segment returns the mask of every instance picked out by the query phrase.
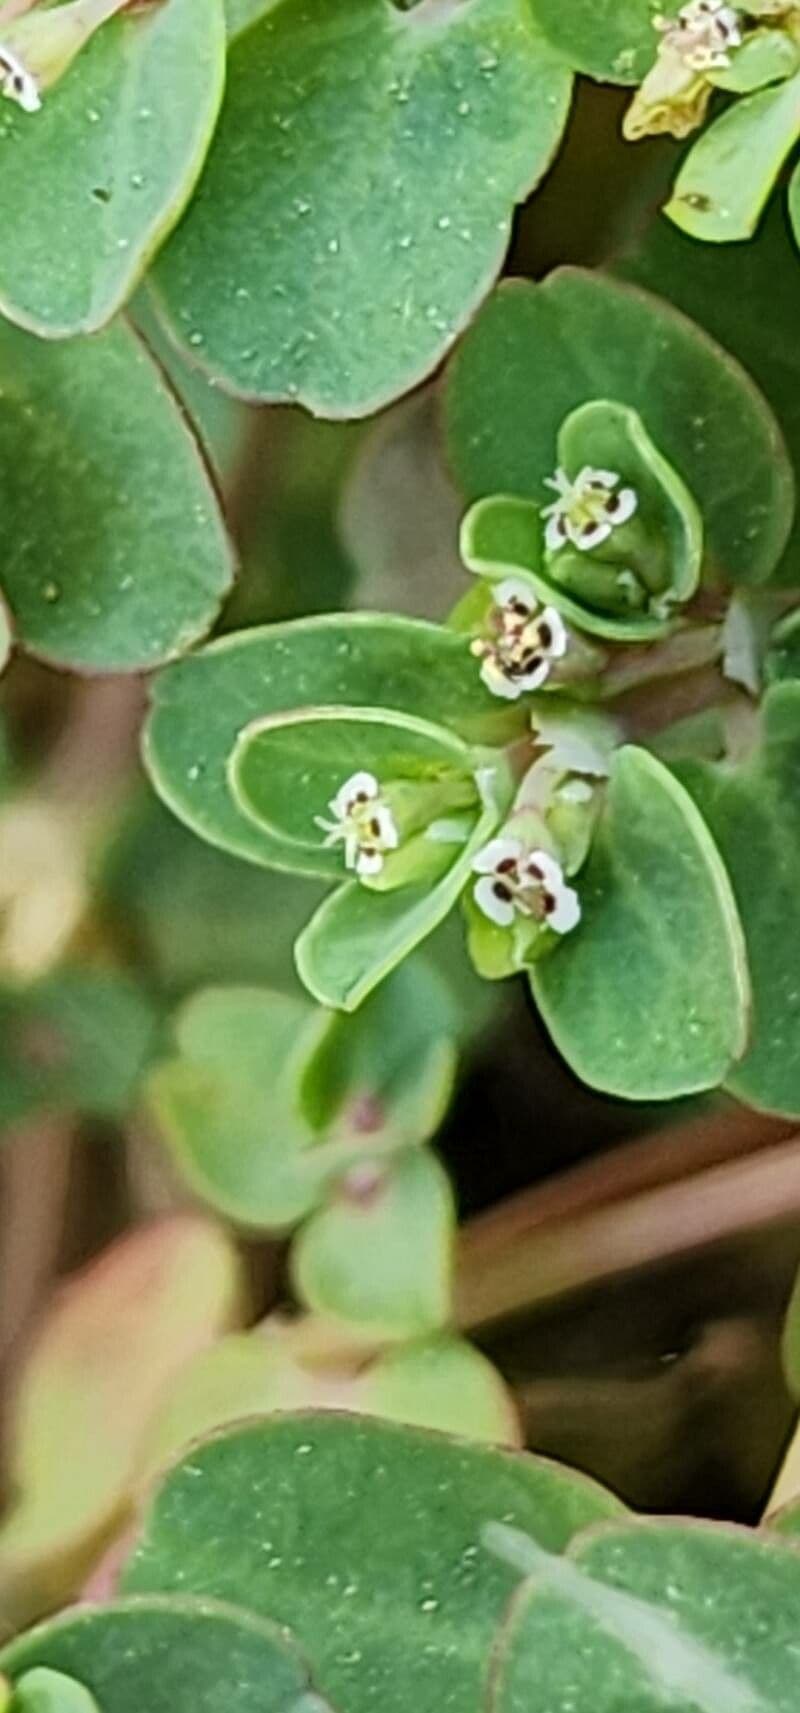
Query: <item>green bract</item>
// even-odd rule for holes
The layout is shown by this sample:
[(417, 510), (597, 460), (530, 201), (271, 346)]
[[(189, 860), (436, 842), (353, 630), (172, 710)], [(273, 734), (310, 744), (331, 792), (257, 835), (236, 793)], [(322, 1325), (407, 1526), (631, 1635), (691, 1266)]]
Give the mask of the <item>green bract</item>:
[(571, 481), (587, 468), (612, 472), (637, 497), (634, 519), (614, 530), (608, 541), (586, 553), (568, 544), (553, 553), (546, 549), (541, 504), (499, 495), (478, 502), (465, 516), (460, 545), (466, 566), (494, 580), (520, 568), (530, 576), (532, 588), (540, 601), (553, 603), (571, 623), (588, 632), (615, 641), (647, 641), (667, 633), (673, 604), (688, 601), (698, 586), (702, 556), (702, 522), (686, 486), (652, 445), (640, 420), (632, 410), (604, 401), (592, 401), (571, 414), (561, 426), (558, 439), (558, 465)]
[(733, 582), (761, 582), (770, 576), (784, 546), (793, 516), (793, 477), (776, 421), (742, 369), (707, 337), (662, 301), (599, 276), (567, 268), (556, 271), (540, 287), (513, 280), (500, 287), (479, 315), (452, 363), (445, 398), (447, 443), (453, 467), (468, 500), (503, 493), (540, 501), (542, 477), (551, 474), (558, 431), (570, 411), (596, 397), (616, 400), (638, 411), (653, 441), (685, 483), (701, 510), (710, 572)]
[(507, 244), (514, 204), (528, 195), (549, 165), (567, 116), (571, 81), (568, 68), (536, 29), (528, 0), (477, 0), (462, 9), (428, 3), (405, 12), (380, 0), (292, 0), (279, 0), (234, 39), (229, 56), (227, 94), (219, 127), (192, 210), (162, 257), (156, 275), (160, 300), (176, 333), (191, 344), (205, 367), (235, 391), (252, 399), (298, 398), (320, 415), (367, 415), (432, 370), (496, 275)]
[[(375, 709), (319, 708), (268, 718), (244, 729), (230, 758), (230, 780), (234, 797), (244, 811), (272, 837), (317, 853), (324, 842), (319, 823), (343, 783), (360, 769), (371, 771), (379, 780), (402, 836), (417, 835), (415, 846), (421, 847), (427, 827), (452, 811), (478, 808), (479, 794), (473, 777), (481, 761), (463, 742), (440, 726), (389, 710)], [(330, 873), (341, 876), (343, 855), (336, 848), (330, 849)], [(405, 860), (402, 847), (387, 858), (387, 870)], [(434, 845), (429, 860), (436, 862), (438, 852)]]
[(401, 886), (398, 890), (375, 893), (355, 881), (348, 881), (321, 904), (296, 944), (298, 971), (312, 994), (323, 1004), (352, 1011), (394, 967), (437, 928), (457, 902), (471, 875), (473, 860), (500, 823), (502, 808), (491, 800), (472, 820), (466, 841), (441, 847), (453, 853), (442, 874), (432, 882), (418, 881)]
[[(172, 810), (210, 841), (253, 860), (281, 865), (284, 846), (255, 825), (235, 803), (228, 786), (227, 763), (241, 732), (257, 718), (311, 706), (382, 706), (449, 727), (468, 741), (486, 742), (524, 728), (524, 714), (499, 705), (480, 684), (467, 641), (443, 628), (417, 621), (363, 613), (306, 620), (232, 635), (191, 656), (155, 682), (153, 711), (145, 740), (146, 759), (155, 785)], [(320, 840), (317, 850), (290, 861), (300, 872), (330, 877), (331, 861)]]

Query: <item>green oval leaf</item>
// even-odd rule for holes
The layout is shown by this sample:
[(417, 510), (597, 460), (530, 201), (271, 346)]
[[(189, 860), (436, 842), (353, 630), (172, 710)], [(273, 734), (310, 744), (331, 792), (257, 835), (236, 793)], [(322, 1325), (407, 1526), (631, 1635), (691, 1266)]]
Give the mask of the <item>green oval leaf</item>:
[(299, 1071), (298, 1099), (303, 1114), (316, 1132), (353, 1141), (403, 1144), (424, 1141), (435, 1132), (443, 1118), (452, 1092), (460, 1018), (453, 992), (428, 959), (418, 955), (402, 965), (383, 983), (353, 1017), (330, 1016)]
[(548, 1713), (567, 1704), (596, 1713), (620, 1713), (624, 1707), (640, 1713), (728, 1713), (791, 1713), (800, 1696), (800, 1662), (793, 1639), (800, 1592), (800, 1554), (756, 1532), (731, 1527), (643, 1521), (589, 1532), (560, 1560), (511, 1531), (493, 1531), (492, 1539), (518, 1553), (518, 1563), (532, 1578), (520, 1588), (498, 1643), (490, 1713)]
[(645, 293), (576, 269), (560, 269), (539, 286), (513, 281), (501, 286), (481, 312), (451, 365), (446, 396), (446, 428), (451, 461), (462, 488), (471, 500), (503, 492), (540, 500), (542, 478), (552, 473), (559, 427), (571, 410), (595, 397), (613, 398), (638, 410), (657, 446), (679, 473), (701, 508), (710, 566), (732, 582), (760, 582), (770, 574), (783, 549), (793, 519), (794, 481), (779, 429), (767, 405), (738, 364), (672, 308)]
[(154, 666), (187, 648), (209, 628), (232, 577), (231, 554), (213, 491), (193, 440), (157, 368), (132, 332), (122, 323), (89, 340), (49, 344), (0, 322), (0, 501), (4, 522), (3, 584), (23, 645), (58, 664), (95, 671), (130, 671)]
[(764, 89), (739, 100), (702, 133), (683, 162), (664, 212), (675, 224), (694, 238), (719, 243), (733, 242), (751, 237), (786, 157), (800, 136), (800, 73), (775, 87)]
[(451, 1303), (452, 1254), (455, 1223), (453, 1196), (447, 1174), (428, 1150), (411, 1149), (387, 1169), (376, 1163), (373, 1172), (367, 1151), (363, 1162), (345, 1175), (328, 1204), (315, 1213), (298, 1234), (291, 1256), (292, 1279), (298, 1296), (312, 1312), (374, 1335), (376, 1341), (411, 1339), (440, 1329), (449, 1318)]
[[(432, 786), (456, 775), (466, 780), (475, 767), (470, 750), (458, 737), (425, 720), (384, 709), (308, 708), (255, 722), (242, 731), (230, 759), (229, 776), (234, 797), (245, 813), (274, 838), (287, 842), (286, 860), (291, 862), (291, 845), (312, 853), (322, 867), (324, 838), (314, 818), (324, 816), (340, 787), (358, 770), (370, 770), (381, 784), (402, 781)], [(330, 873), (341, 878), (344, 866), (341, 848), (328, 850)]]
[[(756, 238), (736, 251), (736, 292), (729, 291), (730, 256), (715, 245), (698, 245), (666, 220), (652, 220), (640, 242), (615, 266), (625, 277), (654, 291), (663, 291), (674, 305), (692, 317), (744, 364), (757, 385), (763, 389), (778, 420), (795, 465), (800, 461), (800, 358), (795, 348), (797, 258), (787, 231), (783, 208), (777, 198), (768, 210)], [(797, 517), (776, 579), (787, 584), (797, 583), (800, 546), (800, 521)]]
[[(639, 548), (653, 586), (658, 588), (660, 600), (687, 602), (698, 589), (703, 553), (703, 530), (701, 517), (690, 490), (653, 443), (642, 420), (634, 410), (607, 400), (594, 400), (572, 412), (561, 427), (558, 443), (559, 463), (573, 480), (585, 466), (615, 471), (624, 486), (633, 487), (638, 503), (633, 524), (646, 535), (646, 545)], [(611, 559), (614, 542), (613, 535), (607, 551)]]
[(580, 1079), (599, 1089), (626, 1099), (671, 1099), (720, 1084), (746, 1046), (748, 990), (747, 971), (741, 930), (727, 874), (706, 825), (688, 795), (662, 764), (644, 750), (628, 747), (619, 751), (612, 764), (607, 803), (578, 885), (583, 915), (578, 929), (532, 970), (533, 992), (556, 1045)]
[(319, 1038), (324, 1022), (306, 1001), (260, 989), (219, 988), (193, 996), (180, 1014), (176, 1033), (179, 1056), (158, 1067), (149, 1081), (149, 1098), (161, 1132), (181, 1172), (197, 1193), (228, 1217), (252, 1227), (279, 1228), (293, 1224), (313, 1207), (320, 1198), (320, 1180), (303, 1158), (315, 1136), (298, 1107), (297, 1082), (307, 1055)]
[(800, 848), (800, 684), (788, 681), (769, 690), (763, 707), (761, 744), (755, 754), (736, 767), (697, 763), (681, 763), (676, 771), (696, 801), (728, 868), (744, 930), (755, 999), (752, 1036), (747, 1054), (728, 1076), (729, 1089), (748, 1104), (791, 1117), (800, 1117), (800, 925), (797, 902), (797, 853)]
[[(292, 710), (305, 703), (353, 706), (386, 706), (451, 728), (468, 740), (499, 741), (524, 729), (524, 712), (502, 708), (483, 686), (467, 639), (432, 623), (366, 614), (328, 616), (257, 629), (227, 637), (162, 674), (154, 683), (152, 712), (145, 737), (145, 761), (156, 789), (171, 809), (201, 836), (255, 862), (283, 864), (283, 847), (247, 818), (235, 803), (228, 787), (227, 765), (240, 731), (261, 716)], [(329, 853), (320, 851), (302, 862), (303, 872), (330, 875)]]
[(298, 972), (307, 988), (322, 1004), (347, 1011), (355, 1011), (369, 993), (443, 921), (457, 901), (470, 875), (473, 857), (488, 840), (502, 817), (502, 809), (491, 805), (478, 816), (467, 842), (454, 848), (457, 853), (439, 880), (406, 885), (392, 891), (376, 892), (356, 881), (348, 882), (323, 901), (300, 936), (295, 947)]
[(439, 361), (498, 272), (508, 242), (513, 205), (527, 197), (548, 166), (566, 121), (572, 80), (564, 63), (537, 32), (526, 0), (474, 0), (466, 7), (425, 3), (406, 13), (379, 0), (280, 0), (232, 42), (227, 97), (200, 189), (187, 218), (158, 263), (157, 284), (167, 316), (206, 366), (233, 390), (252, 399), (299, 399), (320, 416), (368, 415), (421, 380)]
[[(180, 1589), (246, 1602), (250, 1608), (289, 1625), (308, 1652), (319, 1687), (343, 1713), (409, 1713), (439, 1713), (446, 1704), (466, 1710), (482, 1706), (493, 1632), (514, 1582), (508, 1569), (481, 1551), (481, 1529), (491, 1518), (506, 1517), (558, 1552), (578, 1528), (617, 1512), (617, 1501), (591, 1482), (546, 1462), (372, 1421), (322, 1415), (280, 1419), (231, 1431), (194, 1451), (168, 1476), (146, 1522), (142, 1541), (123, 1575), (128, 1592)], [(431, 1504), (435, 1503), (436, 1527), (431, 1529)]]
[[(103, 1713), (191, 1713), (225, 1708), (226, 1713), (298, 1713), (309, 1686), (308, 1672), (284, 1631), (243, 1611), (208, 1600), (150, 1598), (116, 1602), (106, 1607), (77, 1609), (38, 1627), (1, 1651), (0, 1668), (15, 1678), (42, 1666), (83, 1681)], [(326, 1707), (314, 1698), (317, 1713), (327, 1713)]]
[(171, 0), (110, 21), (95, 35), (58, 85), (46, 93), (41, 111), (33, 118), (17, 109), (3, 110), (3, 171), (0, 180), (0, 217), (6, 237), (0, 255), (0, 309), (18, 324), (40, 335), (63, 338), (100, 329), (125, 301), (188, 200), (200, 172), (222, 99), (225, 63), (225, 29), (221, 0)]

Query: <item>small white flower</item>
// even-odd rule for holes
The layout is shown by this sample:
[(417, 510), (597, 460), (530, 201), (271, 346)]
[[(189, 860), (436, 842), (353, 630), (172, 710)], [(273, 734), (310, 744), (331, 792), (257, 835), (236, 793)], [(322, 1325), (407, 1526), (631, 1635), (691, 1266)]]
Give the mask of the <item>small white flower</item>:
[(657, 15), (654, 19), (654, 26), (663, 36), (665, 45), (673, 49), (688, 68), (699, 73), (727, 67), (730, 63), (730, 49), (742, 45), (741, 14), (724, 0), (690, 0), (679, 11), (676, 17)]
[(572, 482), (560, 467), (553, 477), (546, 479), (545, 485), (557, 493), (558, 498), (541, 512), (546, 524), (545, 541), (548, 549), (554, 553), (569, 543), (581, 551), (590, 551), (608, 539), (615, 528), (629, 520), (638, 509), (638, 497), (632, 488), (620, 486), (622, 478), (616, 473), (585, 466)]
[(491, 841), (473, 860), (473, 871), (481, 877), (474, 888), (474, 899), (481, 911), (496, 925), (504, 928), (512, 925), (517, 914), (547, 925), (562, 936), (575, 928), (580, 920), (581, 910), (577, 892), (566, 884), (560, 862), (540, 849), (527, 850), (521, 840), (513, 837), (500, 837)]
[(386, 854), (398, 848), (399, 834), (391, 811), (383, 799), (378, 781), (370, 772), (358, 771), (344, 782), (328, 805), (332, 820), (317, 816), (314, 823), (326, 833), (324, 849), (344, 844), (345, 867), (361, 877), (375, 876), (383, 869)]
[(27, 113), (31, 114), (40, 110), (42, 103), (37, 80), (10, 48), (0, 45), (0, 94), (16, 103)]
[(492, 694), (511, 700), (517, 700), (523, 693), (539, 689), (549, 677), (553, 663), (564, 657), (568, 646), (568, 633), (560, 614), (554, 607), (541, 608), (523, 579), (509, 578), (495, 585), (492, 592), (494, 604), (490, 637), (475, 639), (471, 645), (472, 653), (481, 660), (481, 679)]

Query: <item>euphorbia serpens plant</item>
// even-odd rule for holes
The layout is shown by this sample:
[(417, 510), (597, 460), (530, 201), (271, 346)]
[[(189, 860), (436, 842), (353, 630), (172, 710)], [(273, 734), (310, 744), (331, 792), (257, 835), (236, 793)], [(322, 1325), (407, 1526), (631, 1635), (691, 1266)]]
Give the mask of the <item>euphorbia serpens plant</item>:
[[(33, 724), (24, 689), (0, 752), (0, 1117), (128, 1127), (165, 1147), (176, 1192), (206, 1206), (127, 1237), (60, 1298), (27, 1358), (11, 1415), (14, 1506), (0, 1526), (0, 1583), (10, 1621), (43, 1620), (0, 1652), (1, 1713), (443, 1713), (796, 1713), (800, 1695), (796, 1448), (760, 1528), (633, 1516), (603, 1485), (525, 1452), (507, 1383), (457, 1324), (455, 1200), (433, 1147), (456, 1075), (499, 992), (522, 994), (577, 1079), (621, 1100), (665, 1102), (722, 1089), (766, 1113), (800, 1116), (800, 666), (796, 257), (779, 199), (761, 216), (800, 136), (800, 8), (789, 0), (615, 0), (6, 0), (0, 7), (0, 507), (0, 653), (110, 680), (150, 674), (141, 748), (150, 792), (140, 825), (120, 783), (94, 790), (119, 715), (94, 721), (87, 747), (42, 737), (42, 771), (17, 760), (17, 734)], [(247, 1301), (238, 1244), (263, 1237), (293, 1240), (271, 1310)], [(404, 521), (447, 516), (447, 539), (420, 569), (384, 516), (400, 464)], [(627, 108), (583, 91), (596, 136), (556, 164), (578, 77), (629, 88)], [(142, 717), (135, 681), (123, 703), (120, 749)], [(788, 1385), (798, 1393), (794, 1307), (787, 1326)], [(519, 207), (518, 277), (500, 281)], [(540, 230), (562, 265), (535, 278)], [(556, 162), (547, 218), (530, 201)], [(577, 230), (596, 200), (603, 209), (588, 247)]]

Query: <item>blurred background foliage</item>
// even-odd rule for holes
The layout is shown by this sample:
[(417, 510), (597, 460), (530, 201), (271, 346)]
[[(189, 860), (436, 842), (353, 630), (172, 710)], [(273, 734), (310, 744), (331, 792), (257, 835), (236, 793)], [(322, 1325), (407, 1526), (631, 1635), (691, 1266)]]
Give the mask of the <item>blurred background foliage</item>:
[[(290, 947), (317, 887), (239, 863), (192, 836), (155, 800), (136, 757), (146, 686), (139, 678), (79, 681), (17, 657), (3, 679), (0, 778), (0, 1360), (3, 1364), (5, 1529), (0, 1529), (0, 1606), (10, 1622), (70, 1593), (123, 1518), (133, 1485), (186, 1430), (257, 1402), (356, 1401), (408, 1415), (410, 1374), (371, 1341), (322, 1337), (295, 1315), (301, 1297), (289, 1266), (290, 1235), (217, 1224), (175, 1166), (149, 1092), (153, 1070), (174, 1054), (176, 1013), (207, 988), (262, 987), (300, 1004)], [(635, 1506), (756, 1520), (791, 1430), (793, 1406), (781, 1366), (780, 1331), (800, 1256), (800, 1160), (790, 1124), (739, 1108), (726, 1096), (650, 1110), (597, 1097), (578, 1085), (555, 1056), (519, 983), (497, 995), (470, 972), (455, 929), (436, 936), (429, 957), (446, 986), (459, 1070), (434, 1148), (451, 1177), (462, 1224), (446, 1306), (420, 1333), (473, 1340), (473, 1367), (453, 1370), (452, 1391), (489, 1436), (514, 1438), (599, 1476)], [(296, 408), (251, 408), (227, 399), (166, 343), (143, 291), (132, 316), (201, 433), (242, 567), (218, 631), (351, 605), (441, 616), (461, 589), (456, 540), (459, 505), (441, 455), (434, 384), (362, 424), (319, 423)], [(623, 93), (582, 82), (562, 155), (540, 194), (518, 216), (507, 272), (533, 278), (561, 260), (613, 266), (647, 225), (676, 163), (672, 142), (626, 149), (618, 138)], [(688, 296), (687, 309), (725, 338), (725, 303)], [(54, 1412), (69, 1425), (59, 1464), (38, 1425)], [(249, 1330), (274, 1314), (270, 1362)], [(402, 1360), (425, 1367), (427, 1356), (412, 1348)], [(20, 1526), (19, 1495), (32, 1507)], [(645, 279), (647, 262), (624, 264)]]

